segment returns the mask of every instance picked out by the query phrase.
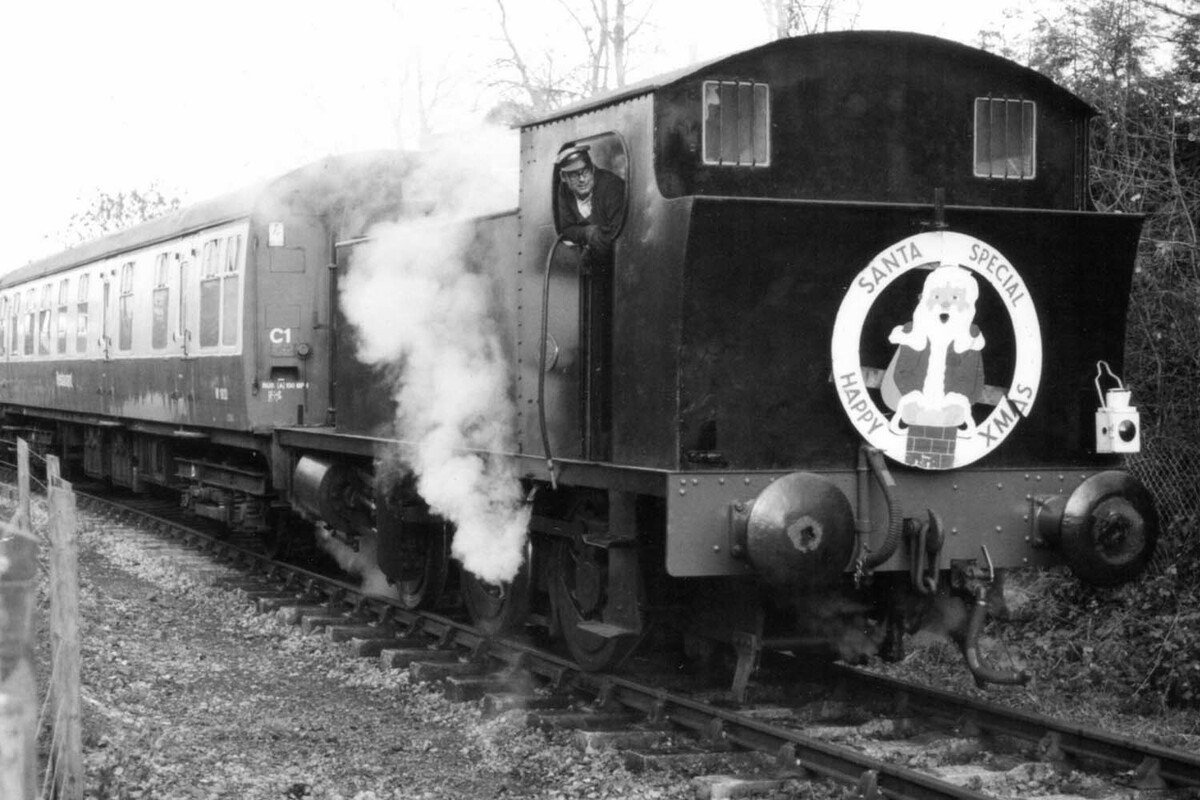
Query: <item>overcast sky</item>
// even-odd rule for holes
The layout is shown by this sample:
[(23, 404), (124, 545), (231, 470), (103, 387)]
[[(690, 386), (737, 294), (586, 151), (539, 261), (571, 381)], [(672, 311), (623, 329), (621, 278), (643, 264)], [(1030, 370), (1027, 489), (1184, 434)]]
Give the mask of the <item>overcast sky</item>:
[[(489, 106), (488, 69), (500, 47), (496, 0), (357, 0), (341, 3), (313, 0), (212, 0), (189, 4), (160, 0), (25, 0), (7, 3), (0, 13), (0, 98), (3, 102), (3, 216), (7, 247), (1, 272), (60, 249), (54, 235), (100, 191), (114, 192), (154, 185), (195, 202), (335, 153), (415, 144), (411, 78), (419, 63), (427, 82), (441, 77), (450, 95), (439, 104), (436, 125), (443, 133), (465, 128)], [(639, 57), (633, 79), (765, 42), (769, 33), (759, 0), (654, 0), (653, 26), (640, 33), (653, 48)], [(861, 6), (854, 28), (916, 30), (974, 44), (979, 27), (996, 22), (1004, 5), (938, 0), (847, 0), (846, 7)], [(573, 41), (557, 0), (509, 0), (511, 29), (529, 52)], [(634, 14), (650, 0), (631, 0)]]

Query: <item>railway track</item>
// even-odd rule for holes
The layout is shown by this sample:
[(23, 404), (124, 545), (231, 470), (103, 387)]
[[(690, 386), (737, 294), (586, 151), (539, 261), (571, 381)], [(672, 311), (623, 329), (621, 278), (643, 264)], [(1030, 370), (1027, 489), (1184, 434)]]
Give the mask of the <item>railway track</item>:
[(363, 593), (355, 583), (326, 570), (273, 560), (248, 538), (226, 537), (204, 520), (185, 519), (171, 501), (136, 498), (113, 499), (80, 492), (80, 508), (189, 552), (193, 570), (201, 553), (213, 566), (216, 583), (241, 593), (259, 609), (343, 644), (350, 655), (377, 658), (383, 667), (408, 669), (413, 680), (439, 682), (450, 700), (479, 702), (494, 712), (522, 710), (531, 726), (574, 729), (583, 749), (620, 748), (632, 767), (691, 761), (702, 771), (711, 762), (738, 773), (706, 784), (708, 797), (780, 790), (783, 781), (822, 778), (853, 787), (862, 798), (1119, 797), (1188, 797), (1200, 790), (1200, 759), (1195, 755), (839, 665), (824, 671), (823, 680), (796, 682), (786, 658), (761, 676), (768, 684), (780, 676), (777, 700), (731, 708), (722, 693), (679, 677), (663, 666), (640, 662), (623, 675), (590, 674), (533, 641), (490, 638), (458, 618), (404, 608), (396, 602)]

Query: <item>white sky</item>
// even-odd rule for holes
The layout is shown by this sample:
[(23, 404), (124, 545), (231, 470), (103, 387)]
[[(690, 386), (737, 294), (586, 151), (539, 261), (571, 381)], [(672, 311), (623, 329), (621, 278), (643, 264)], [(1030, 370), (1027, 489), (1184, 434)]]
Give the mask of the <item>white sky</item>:
[[(0, 216), (6, 244), (0, 273), (60, 249), (54, 235), (100, 191), (114, 192), (152, 185), (192, 202), (229, 191), (331, 154), (414, 143), (411, 77), (419, 62), (426, 84), (443, 77), (450, 98), (438, 104), (437, 126), (443, 133), (461, 129), (491, 104), (487, 81), (500, 42), (496, 0), (207, 0), (202, 4), (153, 0), (15, 0), (0, 12), (0, 101), (5, 112), (0, 127)], [(640, 59), (633, 80), (701, 59), (763, 43), (769, 36), (760, 0), (657, 0), (642, 42), (655, 44), (658, 54)], [(972, 43), (980, 27), (997, 21), (1005, 3), (977, 3), (961, 0), (863, 0), (855, 28), (914, 30)], [(534, 58), (542, 47), (573, 41), (558, 0), (508, 0), (510, 29)], [(631, 12), (638, 15), (649, 0), (630, 0)]]

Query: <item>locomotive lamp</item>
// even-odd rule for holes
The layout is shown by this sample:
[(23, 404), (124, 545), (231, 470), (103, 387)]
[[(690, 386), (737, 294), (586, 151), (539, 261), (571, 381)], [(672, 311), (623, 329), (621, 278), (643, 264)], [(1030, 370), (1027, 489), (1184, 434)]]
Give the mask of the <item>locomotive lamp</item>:
[[(1100, 361), (1098, 365), (1098, 372), (1095, 382), (1100, 404), (1095, 416), (1096, 453), (1137, 453), (1141, 450), (1140, 433), (1140, 415), (1136, 408), (1130, 405), (1131, 393), (1111, 371), (1106, 362)], [(1105, 372), (1117, 381), (1117, 387), (1101, 393), (1100, 378)]]

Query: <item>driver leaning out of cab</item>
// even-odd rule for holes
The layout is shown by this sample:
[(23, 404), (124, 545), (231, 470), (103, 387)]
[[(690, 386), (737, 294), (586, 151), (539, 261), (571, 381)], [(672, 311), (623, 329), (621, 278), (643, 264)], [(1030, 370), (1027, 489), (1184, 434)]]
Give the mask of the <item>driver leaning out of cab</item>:
[(589, 145), (577, 145), (563, 150), (556, 159), (560, 176), (559, 203), (563, 239), (584, 248), (584, 266), (593, 266), (610, 263), (612, 256), (613, 242), (621, 226), (625, 201), (625, 182), (613, 172), (596, 167), (592, 162)]

